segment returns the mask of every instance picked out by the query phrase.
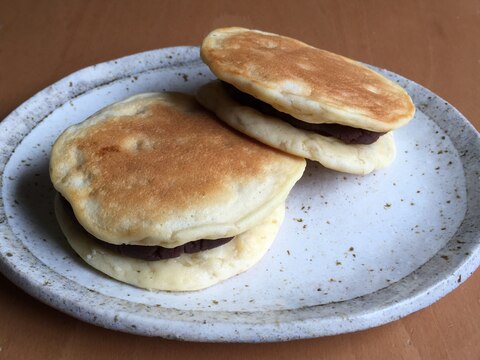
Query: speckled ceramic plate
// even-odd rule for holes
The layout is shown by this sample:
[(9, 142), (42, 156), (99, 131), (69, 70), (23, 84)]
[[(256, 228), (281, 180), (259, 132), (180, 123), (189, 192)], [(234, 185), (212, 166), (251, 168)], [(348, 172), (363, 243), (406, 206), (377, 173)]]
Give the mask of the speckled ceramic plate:
[(410, 81), (387, 71), (376, 69), (406, 88), (417, 106), (417, 114), (411, 123), (395, 132), (398, 153), (396, 161), (388, 168), (363, 177), (329, 171), (314, 163), (309, 163), (305, 174), (289, 196), (287, 214), (279, 236), (263, 260), (251, 270), (204, 291), (185, 293), (149, 292), (113, 280), (87, 266), (68, 246), (56, 222), (53, 211), (54, 193), (48, 177), (48, 160), (52, 143), (65, 128), (84, 119), (102, 107), (140, 92), (172, 90), (192, 93), (213, 76), (200, 60), (196, 47), (178, 47), (147, 52), (86, 68), (71, 75), (40, 92), (22, 105), (0, 124), (0, 164), (1, 180), (0, 219), (0, 269), (7, 277), (34, 297), (77, 318), (104, 327), (138, 334), (201, 341), (272, 341), (323, 336), (359, 330), (379, 325), (399, 318), (431, 304), (463, 282), (479, 266), (479, 172), (480, 144), (479, 135), (460, 113), (433, 93)]

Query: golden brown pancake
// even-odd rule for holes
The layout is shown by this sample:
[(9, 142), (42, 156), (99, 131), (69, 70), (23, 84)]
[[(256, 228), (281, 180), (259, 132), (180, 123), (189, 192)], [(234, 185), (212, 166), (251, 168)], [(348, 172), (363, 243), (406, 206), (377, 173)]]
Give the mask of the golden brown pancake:
[(165, 247), (174, 247), (197, 239), (215, 239), (235, 236), (260, 223), (285, 200), (291, 188), (301, 175), (305, 166), (305, 160), (273, 149), (232, 130), (198, 105), (191, 96), (173, 93), (138, 95), (104, 109), (80, 124), (72, 126), (61, 135), (53, 147), (50, 164), (50, 174), (54, 186), (71, 205), (77, 219), (85, 229), (99, 239), (114, 244), (159, 245)]
[(315, 48), (297, 40), (275, 34), (235, 27), (214, 30), (204, 39), (201, 49), (201, 57), (218, 78), (290, 115), (300, 120), (311, 123), (335, 123), (380, 132), (390, 131), (405, 124), (413, 117), (415, 108), (408, 94), (398, 85), (355, 61), (327, 51)]

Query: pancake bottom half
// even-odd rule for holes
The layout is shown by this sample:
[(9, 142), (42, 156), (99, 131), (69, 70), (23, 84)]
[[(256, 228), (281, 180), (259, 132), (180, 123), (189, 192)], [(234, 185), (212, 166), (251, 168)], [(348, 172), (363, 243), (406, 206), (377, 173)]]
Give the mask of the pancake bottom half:
[(278, 207), (260, 224), (236, 236), (228, 243), (219, 247), (193, 254), (183, 254), (177, 258), (154, 261), (148, 261), (127, 257), (108, 250), (96, 243), (81, 225), (75, 219), (71, 217), (60, 197), (57, 195), (55, 201), (55, 210), (57, 218), (62, 230), (71, 246), (85, 262), (100, 271), (117, 280), (139, 287), (153, 290), (184, 291), (200, 290), (213, 285), (247, 270), (256, 264), (268, 250), (276, 236), (284, 217), (285, 205), (283, 204)]
[(367, 174), (377, 169), (388, 166), (395, 158), (396, 150), (392, 132), (383, 135), (375, 142), (369, 145), (353, 144), (347, 144), (335, 138), (325, 136), (306, 130), (299, 129), (280, 119), (266, 115), (250, 107), (243, 105), (232, 99), (218, 80), (202, 86), (197, 93), (197, 100), (204, 106), (212, 111), (222, 120), (239, 131), (261, 142), (291, 154), (320, 162), (324, 166), (331, 169), (352, 174)]

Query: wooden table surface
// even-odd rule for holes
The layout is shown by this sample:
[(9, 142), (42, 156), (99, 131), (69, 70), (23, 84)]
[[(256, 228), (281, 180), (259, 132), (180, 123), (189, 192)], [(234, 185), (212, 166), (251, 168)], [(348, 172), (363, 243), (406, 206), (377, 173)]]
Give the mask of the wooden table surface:
[[(275, 32), (294, 37), (316, 46), (394, 71), (427, 87), (453, 104), (480, 130), (480, 0), (448, 1), (409, 0), (405, 1), (267, 1), (261, 0), (229, 2), (221, 1), (78, 1), (1, 0), (0, 5), (0, 120), (38, 91), (72, 72), (89, 65), (146, 50), (170, 46), (199, 44), (208, 31), (217, 27), (235, 25)], [(207, 344), (178, 342), (119, 333), (86, 324), (48, 307), (27, 295), (0, 274), (0, 359), (85, 359), (104, 358), (127, 359), (135, 358), (222, 359), (259, 358), (292, 359), (480, 359), (480, 271), (476, 271), (464, 284), (432, 306), (390, 324), (357, 333), (307, 340), (268, 344)]]

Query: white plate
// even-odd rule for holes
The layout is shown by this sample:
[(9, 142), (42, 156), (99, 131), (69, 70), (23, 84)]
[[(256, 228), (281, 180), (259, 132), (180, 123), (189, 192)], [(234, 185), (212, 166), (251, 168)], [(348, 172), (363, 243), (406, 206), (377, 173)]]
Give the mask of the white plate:
[(305, 174), (289, 196), (287, 214), (279, 236), (263, 260), (251, 270), (204, 291), (187, 293), (149, 292), (112, 280), (89, 267), (76, 256), (66, 243), (53, 214), (53, 190), (48, 177), (48, 158), (53, 141), (68, 126), (81, 121), (104, 106), (140, 92), (173, 90), (191, 93), (213, 76), (199, 58), (196, 47), (179, 47), (146, 52), (86, 68), (71, 75), (42, 91), (23, 104), (0, 124), (0, 164), (2, 196), (0, 206), (0, 269), (11, 280), (36, 298), (79, 319), (108, 328), (139, 334), (202, 341), (273, 341), (322, 336), (369, 328), (397, 319), (432, 303), (464, 281), (479, 266), (479, 174), (480, 142), (478, 133), (458, 111), (431, 92), (412, 82), (387, 71), (375, 69), (406, 88), (417, 106), (417, 114), (411, 123), (395, 132), (398, 153), (396, 161), (388, 168), (363, 177), (329, 171), (314, 163), (309, 163)]

